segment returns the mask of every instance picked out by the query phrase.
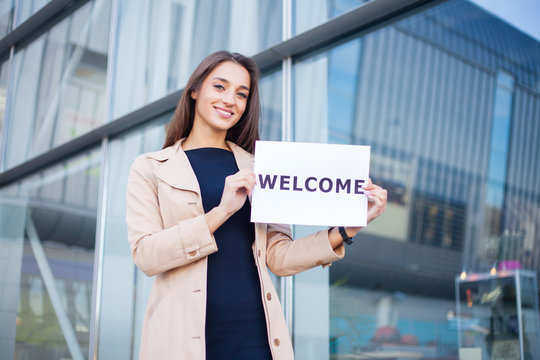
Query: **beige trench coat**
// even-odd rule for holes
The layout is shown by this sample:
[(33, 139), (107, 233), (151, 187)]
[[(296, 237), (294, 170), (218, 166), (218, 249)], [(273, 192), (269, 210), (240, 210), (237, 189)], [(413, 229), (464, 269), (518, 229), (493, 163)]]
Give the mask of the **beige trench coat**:
[[(198, 182), (187, 157), (182, 149), (180, 140), (176, 144), (159, 151), (138, 156), (131, 167), (127, 190), (127, 212), (128, 238), (134, 262), (146, 275), (156, 277), (148, 300), (143, 328), (140, 350), (140, 359), (205, 359), (205, 316), (206, 306), (207, 256), (219, 250), (206, 222)], [(289, 276), (319, 265), (326, 265), (345, 256), (343, 245), (333, 250), (329, 242), (327, 230), (322, 231), (292, 242), (290, 226), (284, 225), (255, 223), (255, 240), (252, 247), (261, 285), (261, 296), (267, 323), (268, 342), (274, 359), (294, 359), (293, 348), (281, 307), (267, 268), (279, 276)], [(235, 144), (229, 143), (239, 169), (253, 169), (253, 156)]]

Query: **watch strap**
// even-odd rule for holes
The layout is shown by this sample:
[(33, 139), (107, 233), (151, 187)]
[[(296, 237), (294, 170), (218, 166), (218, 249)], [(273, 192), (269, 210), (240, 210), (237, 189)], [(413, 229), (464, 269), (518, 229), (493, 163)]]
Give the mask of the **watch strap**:
[(339, 232), (341, 235), (344, 242), (345, 243), (348, 245), (349, 245), (353, 244), (354, 240), (354, 239), (349, 237), (344, 227), (343, 226), (339, 226), (338, 228)]

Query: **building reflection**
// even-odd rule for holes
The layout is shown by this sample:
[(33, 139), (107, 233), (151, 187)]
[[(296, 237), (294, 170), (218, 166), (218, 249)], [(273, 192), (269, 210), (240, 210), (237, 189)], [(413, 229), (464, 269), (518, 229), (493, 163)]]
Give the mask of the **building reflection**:
[(18, 292), (6, 294), (18, 298), (16, 317), (15, 359), (47, 359), (88, 357), (94, 269), (94, 258), (97, 206), (96, 196), (100, 173), (98, 152), (93, 151), (39, 173), (21, 183), (18, 187), (18, 193), (12, 201), (22, 214), (26, 214), (24, 222), (13, 224), (12, 232), (19, 232), (25, 236), (11, 245), (11, 254), (19, 253), (18, 266), (13, 277), (20, 276)]
[(449, 1), (343, 44), (327, 52), (328, 124), (329, 141), (339, 143), (370, 144), (372, 148), (371, 178), (389, 190), (388, 206), (385, 215), (363, 230), (343, 261), (335, 263), (330, 270), (330, 350), (337, 360), (345, 354), (360, 354), (377, 357), (389, 352), (432, 358), (458, 358), (458, 344), (455, 322), (448, 320), (447, 314), (455, 308), (455, 277), (465, 268), (467, 272), (489, 272), (494, 262), (513, 259), (526, 269), (539, 269), (535, 239), (540, 213), (538, 206), (539, 190), (533, 172), (523, 168), (523, 160), (538, 170), (538, 152), (525, 129), (533, 130), (539, 135), (537, 126), (523, 125), (538, 122), (538, 81), (540, 74), (537, 58), (540, 51), (540, 44), (468, 1)]

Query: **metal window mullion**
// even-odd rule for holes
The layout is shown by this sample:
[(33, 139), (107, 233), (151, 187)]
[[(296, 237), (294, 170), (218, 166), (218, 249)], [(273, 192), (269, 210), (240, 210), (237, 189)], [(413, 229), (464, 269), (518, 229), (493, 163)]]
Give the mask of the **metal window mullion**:
[[(55, 147), (55, 140), (58, 136), (57, 131), (61, 122), (59, 118), (60, 116), (62, 101), (63, 83), (64, 77), (68, 82), (70, 75), (69, 73), (71, 69), (70, 64), (72, 60), (70, 57), (70, 37), (72, 32), (73, 22), (73, 18), (70, 16), (66, 18), (67, 22), (67, 29), (65, 35), (65, 41), (64, 48), (65, 54), (62, 60), (62, 68), (65, 72), (60, 75), (60, 80), (49, 104), (50, 107), (56, 107), (56, 109), (51, 110), (56, 114), (52, 116), (51, 134), (49, 141), (48, 148), (51, 149)], [(49, 108), (45, 113), (43, 122), (46, 127), (46, 122), (48, 117)], [(79, 109), (81, 94), (79, 93), (76, 109)], [(46, 32), (49, 34), (53, 27)], [(39, 87), (37, 90), (39, 95)]]
[(97, 359), (98, 351), (99, 319), (101, 303), (101, 293), (103, 274), (104, 241), (105, 229), (105, 219), (107, 203), (109, 166), (108, 156), (109, 148), (108, 138), (106, 137), (102, 140), (101, 149), (101, 154), (102, 158), (101, 165), (99, 189), (98, 196), (98, 203), (96, 220), (96, 236), (94, 256), (94, 263), (92, 297), (90, 333), (89, 360)]
[(292, 0), (282, 0), (282, 41), (284, 41), (289, 40), (292, 36)]
[(516, 303), (518, 319), (518, 330), (520, 350), (520, 359), (525, 359), (524, 354), (524, 343), (523, 334), (524, 330), (523, 325), (522, 302), (521, 295), (521, 273), (519, 269), (515, 271), (514, 276), (516, 295)]
[(0, 173), (6, 169), (6, 160), (8, 137), (9, 126), (10, 120), (10, 115), (11, 109), (10, 100), (12, 93), (11, 88), (12, 90), (13, 78), (13, 74), (12, 67), (13, 69), (14, 50), (14, 46), (11, 46), (8, 67), (8, 80), (6, 86), (6, 94), (4, 114), (4, 120), (2, 124), (1, 134), (0, 153)]
[[(282, 59), (282, 137), (281, 141), (292, 141), (292, 91), (291, 93), (292, 85), (292, 56), (287, 56)], [(289, 40), (292, 36), (292, 0), (282, 0), (282, 40), (285, 41)]]
[(282, 141), (293, 141), (292, 120), (292, 57), (288, 57), (283, 59), (282, 64), (282, 137)]
[[(96, 360), (98, 356), (100, 315), (103, 272), (104, 244), (105, 234), (105, 222), (108, 192), (109, 162), (109, 139), (107, 135), (102, 139), (101, 146), (101, 154), (102, 156), (98, 197), (98, 209), (96, 225), (96, 234), (94, 258), (94, 266), (92, 296), (91, 319), (89, 346), (89, 360)], [(114, 0), (110, 14), (111, 14), (109, 34), (108, 60), (105, 93), (105, 104), (104, 109), (105, 113), (104, 123), (110, 123), (112, 116), (112, 107), (111, 96), (113, 88), (114, 66), (116, 59), (114, 48), (116, 43), (119, 5), (118, 0)]]
[(112, 107), (112, 93), (114, 89), (115, 70), (116, 60), (116, 53), (115, 49), (118, 32), (118, 20), (119, 2), (118, 0), (114, 0), (111, 11), (111, 19), (109, 33), (109, 40), (108, 57), (107, 70), (105, 94), (105, 102), (104, 107), (106, 112), (105, 115), (104, 123), (108, 123), (112, 121), (113, 116)]
[[(281, 141), (293, 141), (292, 128), (292, 56), (282, 57), (282, 132)], [(281, 277), (280, 290), (280, 296), (286, 322), (289, 330), (289, 334), (293, 335), (293, 276)], [(287, 42), (292, 36), (292, 0), (282, 0), (282, 40)]]
[(460, 283), (459, 277), (456, 277), (455, 280), (456, 305), (457, 324), (458, 344), (458, 348), (462, 348), (461, 319), (461, 306)]
[[(285, 57), (282, 62), (282, 141), (293, 141), (292, 120), (292, 57)], [(290, 335), (293, 335), (293, 276), (281, 278), (281, 301), (283, 308), (284, 314)]]
[(18, 19), (20, 12), (20, 7), (23, 0), (15, 0), (14, 4), (15, 8), (14, 9), (12, 21), (12, 25), (10, 31), (12, 31), (18, 26), (17, 21), (18, 23)]
[[(291, 87), (292, 57), (288, 56), (282, 59), (282, 141), (292, 141), (292, 126), (291, 122), (292, 112), (292, 105), (291, 107), (292, 100)], [(282, 40), (285, 41), (289, 40), (292, 36), (292, 0), (282, 0)]]

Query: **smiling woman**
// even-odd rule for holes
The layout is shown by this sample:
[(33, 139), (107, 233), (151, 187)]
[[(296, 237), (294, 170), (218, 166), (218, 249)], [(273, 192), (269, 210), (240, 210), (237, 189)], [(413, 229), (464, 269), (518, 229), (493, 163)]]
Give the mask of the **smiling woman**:
[(195, 110), (194, 127), (183, 146), (184, 149), (196, 148), (197, 144), (212, 139), (213, 142), (218, 142), (220, 138), (224, 138), (228, 129), (236, 125), (240, 119), (246, 108), (249, 91), (250, 75), (248, 71), (242, 66), (232, 62), (226, 61), (217, 66), (208, 76), (204, 81), (200, 89), (191, 92), (190, 96), (196, 103)]
[[(188, 81), (168, 128), (167, 135), (163, 148), (173, 145), (176, 141), (189, 135), (198, 136), (197, 131), (192, 134), (195, 119), (209, 121), (212, 117), (211, 112), (227, 116), (226, 113), (236, 113), (235, 121), (225, 133), (227, 140), (231, 140), (248, 152), (253, 152), (255, 141), (259, 139), (258, 129), (260, 108), (258, 87), (259, 71), (254, 61), (239, 54), (233, 54), (222, 51), (213, 54), (204, 59), (194, 72)], [(203, 97), (197, 101), (198, 96)]]
[[(344, 255), (344, 242), (357, 233), (361, 228), (326, 229), (293, 241), (290, 226), (250, 222), (251, 206), (247, 196), (252, 192), (256, 180), (253, 171), (253, 154), (255, 141), (259, 139), (258, 128), (260, 110), (258, 84), (259, 73), (255, 61), (240, 54), (222, 51), (210, 55), (198, 66), (190, 78), (167, 129), (166, 141), (161, 151), (140, 155), (133, 163), (128, 181), (127, 200), (128, 237), (134, 262), (148, 276), (156, 276), (148, 302), (143, 329), (140, 352), (140, 358), (239, 359), (294, 359), (293, 348), (278, 297), (268, 270), (279, 276), (287, 276), (341, 259)], [(385, 208), (386, 190), (370, 183), (363, 187), (369, 191), (371, 219), (377, 217)], [(329, 179), (320, 179), (321, 191), (327, 191)]]

